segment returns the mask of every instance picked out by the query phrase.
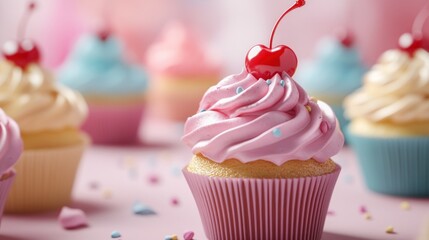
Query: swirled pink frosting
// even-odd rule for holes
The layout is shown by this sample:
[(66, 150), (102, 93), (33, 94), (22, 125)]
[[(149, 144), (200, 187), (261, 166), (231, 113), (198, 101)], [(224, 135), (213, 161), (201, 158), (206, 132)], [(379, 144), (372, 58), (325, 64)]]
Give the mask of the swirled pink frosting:
[(0, 175), (7, 170), (15, 164), (21, 154), (23, 146), (18, 125), (11, 119), (0, 109)]
[(344, 137), (339, 129), (335, 115), (329, 106), (319, 100), (311, 100), (305, 91), (292, 79), (287, 74), (273, 76), (270, 80), (257, 79), (245, 71), (244, 71), (237, 75), (230, 75), (208, 90), (200, 103), (200, 112), (188, 119), (185, 124), (184, 134), (182, 141), (191, 148), (194, 155), (199, 153), (212, 160), (220, 163), (227, 159), (235, 158), (244, 163), (259, 160), (265, 160), (280, 165), (290, 160), (307, 160), (312, 158), (320, 162), (324, 162), (339, 152), (344, 143)]
[(202, 44), (193, 32), (185, 25), (179, 22), (172, 22), (166, 26), (161, 39), (150, 47), (147, 52), (147, 65), (150, 71), (156, 73), (161, 73), (176, 76), (187, 76), (185, 77), (204, 75), (204, 76), (219, 75), (220, 69), (220, 65), (217, 59), (212, 52)]

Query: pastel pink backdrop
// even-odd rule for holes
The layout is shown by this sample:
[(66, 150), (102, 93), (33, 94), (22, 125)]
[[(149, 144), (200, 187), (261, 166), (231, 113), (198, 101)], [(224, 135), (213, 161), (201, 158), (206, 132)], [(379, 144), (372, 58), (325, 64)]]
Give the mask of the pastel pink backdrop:
[[(163, 25), (170, 20), (179, 18), (190, 25), (210, 44), (218, 50), (228, 73), (239, 71), (243, 66), (244, 56), (251, 46), (258, 43), (267, 44), (271, 29), (276, 20), (286, 8), (292, 5), (293, 1), (265, 0), (179, 0), (94, 0), (90, 1), (80, 0), (46, 0), (38, 2), (40, 6), (29, 25), (28, 36), (35, 38), (43, 48), (44, 61), (50, 67), (57, 67), (62, 61), (79, 34), (86, 30), (96, 28), (102, 18), (102, 9), (108, 6), (112, 29), (124, 41), (128, 55), (133, 60), (143, 62), (146, 47), (157, 38)], [(294, 48), (300, 59), (309, 58), (313, 55), (316, 43), (322, 37), (334, 32), (336, 28), (350, 25), (357, 35), (357, 42), (367, 63), (372, 64), (382, 51), (396, 46), (397, 39), (404, 32), (410, 31), (413, 19), (428, 0), (331, 0), (317, 1), (309, 0), (304, 8), (294, 12), (281, 23), (274, 42), (277, 44), (284, 43)], [(24, 10), (26, 0), (15, 0), (13, 1), (0, 1), (0, 42), (14, 38), (19, 18)], [(429, 24), (426, 24), (425, 34), (429, 35)]]

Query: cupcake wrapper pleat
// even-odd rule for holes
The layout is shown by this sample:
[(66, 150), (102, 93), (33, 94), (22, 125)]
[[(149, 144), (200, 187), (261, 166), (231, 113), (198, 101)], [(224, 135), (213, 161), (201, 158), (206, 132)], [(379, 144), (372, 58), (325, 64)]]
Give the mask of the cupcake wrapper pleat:
[(349, 137), (351, 144), (357, 155), (367, 187), (373, 191), (385, 194), (402, 196), (425, 197), (429, 196), (429, 137), (423, 137), (383, 138), (360, 136), (349, 132)]
[(321, 239), (325, 220), (331, 196), (340, 171), (339, 165), (334, 172), (325, 175), (312, 177), (287, 179), (253, 179), (208, 177), (192, 173), (184, 169), (183, 172), (196, 201), (207, 238), (211, 240), (230, 239), (240, 240), (265, 239)]
[(93, 144), (120, 144), (131, 143), (137, 140), (139, 131), (139, 128), (143, 114), (143, 105), (120, 106), (122, 105), (114, 106), (107, 106), (89, 105), (89, 113), (88, 117), (82, 126), (82, 129), (91, 136)]
[(9, 170), (2, 174), (5, 175), (6, 173), (7, 177), (4, 179), (0, 180), (0, 224), (1, 222), (2, 217), (4, 209), (4, 208), (8, 194), (13, 183), (16, 175), (15, 172), (16, 171), (12, 169), (10, 170)]
[(58, 210), (65, 205), (70, 203), (72, 189), (79, 163), (87, 143), (86, 142), (79, 145), (67, 147), (50, 149), (30, 150), (25, 150), (15, 166), (17, 176), (14, 184), (8, 196), (5, 208), (5, 213), (26, 213)]

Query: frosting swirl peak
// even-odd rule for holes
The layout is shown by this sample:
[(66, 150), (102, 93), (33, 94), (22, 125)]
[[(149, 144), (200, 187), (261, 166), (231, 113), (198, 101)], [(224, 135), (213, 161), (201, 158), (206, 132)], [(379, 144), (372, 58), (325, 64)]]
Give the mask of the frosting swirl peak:
[(0, 64), (0, 107), (11, 117), (17, 122), (20, 128), (23, 133), (29, 133), (50, 130), (57, 130), (67, 128), (78, 128), (86, 117), (87, 111), (86, 102), (80, 94), (60, 85), (56, 84), (51, 75), (37, 64), (30, 65), (24, 70), (7, 61), (2, 61)]
[(200, 112), (188, 119), (185, 125), (184, 143), (191, 147), (194, 154), (200, 153), (212, 160), (219, 163), (234, 157), (244, 163), (260, 160), (266, 160), (278, 165), (290, 160), (307, 160), (312, 158), (322, 163), (340, 151), (344, 141), (343, 135), (338, 128), (335, 116), (331, 109), (323, 102), (310, 100), (306, 92), (292, 79), (287, 74), (273, 76), (270, 80), (257, 79), (244, 70), (241, 74), (228, 76), (206, 92), (200, 104)]
[(380, 58), (378, 62), (364, 77), (364, 86), (360, 89), (348, 97), (345, 102), (346, 114), (349, 118), (364, 118), (373, 122), (389, 121), (396, 123), (405, 123), (429, 120), (429, 53), (423, 49), (417, 50), (412, 58), (405, 52), (396, 49), (385, 52)]

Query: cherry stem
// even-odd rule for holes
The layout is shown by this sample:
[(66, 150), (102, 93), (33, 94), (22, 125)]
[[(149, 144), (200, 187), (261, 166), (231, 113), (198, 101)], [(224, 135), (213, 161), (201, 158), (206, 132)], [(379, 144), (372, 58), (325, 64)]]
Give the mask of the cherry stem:
[(270, 48), (272, 48), (272, 45), (275, 32), (280, 22), (288, 13), (297, 8), (301, 7), (305, 5), (305, 0), (297, 0), (293, 6), (289, 8), (286, 12), (283, 13), (277, 21), (272, 31), (270, 38)]
[(413, 35), (421, 37), (423, 36), (423, 29), (425, 24), (429, 18), (429, 2), (418, 14), (413, 23), (412, 27), (412, 31)]
[(25, 38), (25, 33), (29, 18), (31, 14), (34, 10), (36, 7), (36, 3), (33, 1), (31, 1), (28, 5), (27, 9), (20, 21), (19, 27), (18, 30), (18, 40), (23, 40), (24, 36)]

